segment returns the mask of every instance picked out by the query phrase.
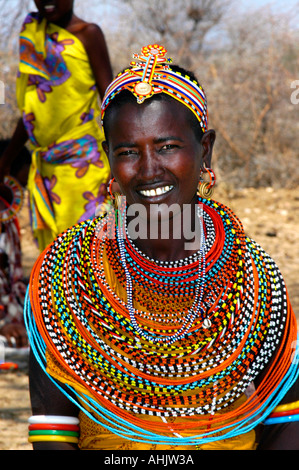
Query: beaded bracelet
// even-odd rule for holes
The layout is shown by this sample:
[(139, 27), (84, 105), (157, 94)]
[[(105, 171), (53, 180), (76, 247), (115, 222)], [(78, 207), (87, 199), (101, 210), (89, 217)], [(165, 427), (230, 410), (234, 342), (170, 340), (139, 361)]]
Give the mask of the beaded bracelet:
[(28, 429), (29, 433), (28, 442), (32, 443), (35, 442), (65, 442), (78, 444), (80, 431), (79, 424), (79, 419), (75, 417), (50, 415), (33, 415), (28, 420), (29, 424)]
[(299, 414), (299, 408), (295, 408), (297, 409), (292, 410), (277, 412), (272, 412), (269, 416), (269, 418), (273, 418), (285, 416), (294, 415)]
[(31, 443), (36, 442), (64, 442), (77, 444), (78, 443), (78, 439), (77, 437), (67, 436), (60, 436), (42, 435), (39, 435), (35, 436), (29, 436), (28, 441), (29, 442)]
[(293, 410), (297, 408), (299, 408), (299, 400), (297, 401), (285, 404), (279, 405), (273, 410), (273, 412), (277, 412)]
[(38, 424), (30, 424), (28, 427), (29, 431), (40, 430), (60, 430), (77, 431), (79, 430), (79, 426), (78, 425), (60, 424), (54, 424), (50, 423), (50, 424), (45, 423), (40, 423)]
[(296, 422), (299, 421), (299, 414), (296, 414), (292, 415), (269, 418), (264, 421), (265, 426), (266, 425), (279, 424), (283, 424), (292, 422)]
[(267, 419), (265, 420), (264, 424), (267, 425), (276, 424), (280, 424), (299, 421), (299, 401), (294, 402), (280, 405), (276, 406)]
[(79, 423), (79, 419), (75, 417), (69, 416), (46, 415), (45, 415), (32, 415), (28, 420), (29, 424), (41, 424), (39, 423), (47, 424), (45, 423), (51, 424), (49, 423), (56, 424), (67, 424), (78, 425)]
[(47, 430), (41, 429), (39, 430), (29, 430), (29, 436), (42, 435), (53, 435), (53, 436), (57, 435), (66, 436), (79, 437), (79, 431), (75, 431), (59, 430)]

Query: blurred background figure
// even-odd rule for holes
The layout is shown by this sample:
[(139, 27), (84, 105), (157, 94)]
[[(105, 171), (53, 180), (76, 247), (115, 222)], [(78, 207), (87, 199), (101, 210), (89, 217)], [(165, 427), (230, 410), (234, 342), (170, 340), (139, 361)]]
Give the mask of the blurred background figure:
[[(0, 184), (0, 297), (0, 333), (8, 347), (22, 347), (27, 346), (27, 336), (23, 319), (23, 311), (27, 282), (24, 276), (22, 265), (20, 235), (20, 226), (18, 218), (18, 213), (22, 206), (24, 195), (23, 189), (26, 185), (31, 158), (28, 150), (25, 146), (19, 154), (17, 161), (18, 164), (14, 163), (11, 168), (11, 175), (5, 179), (5, 183)], [(9, 140), (2, 140), (0, 143), (0, 155), (3, 153), (9, 144)]]
[(0, 165), (0, 178), (9, 173), (11, 164), (18, 159), (20, 149), (29, 139), (32, 152), (32, 159), (28, 180), (33, 231), (41, 251), (61, 232), (69, 226), (94, 214), (96, 206), (104, 202), (106, 195), (106, 184), (109, 178), (109, 166), (101, 145), (103, 134), (97, 119), (99, 115), (99, 99), (103, 94), (112, 77), (111, 66), (104, 36), (100, 28), (77, 17), (73, 12), (74, 0), (35, 0), (37, 12), (31, 13), (25, 18), (20, 35), (20, 52), (19, 71), (17, 81), (17, 101), (21, 116), (11, 140), (3, 155)]

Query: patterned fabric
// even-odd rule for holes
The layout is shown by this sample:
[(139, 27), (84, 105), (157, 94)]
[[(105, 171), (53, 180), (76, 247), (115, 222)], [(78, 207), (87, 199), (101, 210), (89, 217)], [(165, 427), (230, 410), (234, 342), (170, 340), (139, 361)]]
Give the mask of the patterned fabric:
[(104, 202), (106, 195), (106, 185), (109, 174), (109, 168), (106, 156), (102, 150), (103, 133), (98, 124), (97, 120), (100, 113), (96, 85), (86, 52), (80, 40), (65, 30), (53, 24), (47, 24), (45, 19), (41, 20), (38, 14), (32, 13), (25, 19), (20, 36), (20, 54), (19, 75), (17, 81), (17, 100), (30, 141), (32, 149), (32, 163), (28, 181), (33, 230), (42, 251), (61, 231), (77, 222), (86, 219), (95, 214), (96, 207)]

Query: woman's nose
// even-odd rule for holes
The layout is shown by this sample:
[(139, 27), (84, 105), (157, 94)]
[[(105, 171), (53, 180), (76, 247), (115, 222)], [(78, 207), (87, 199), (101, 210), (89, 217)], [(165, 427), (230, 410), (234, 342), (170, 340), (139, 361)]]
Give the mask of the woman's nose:
[(159, 178), (163, 173), (163, 168), (161, 162), (157, 153), (153, 148), (145, 148), (142, 152), (142, 156), (140, 160), (140, 173), (144, 179), (148, 181)]

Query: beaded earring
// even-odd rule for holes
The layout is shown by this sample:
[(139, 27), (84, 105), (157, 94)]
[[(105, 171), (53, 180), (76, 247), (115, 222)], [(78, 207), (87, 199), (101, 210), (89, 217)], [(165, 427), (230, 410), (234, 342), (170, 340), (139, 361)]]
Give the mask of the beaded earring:
[(120, 204), (121, 200), (120, 202), (121, 194), (118, 192), (112, 192), (112, 185), (115, 181), (115, 177), (111, 178), (108, 184), (108, 192), (113, 202), (114, 209), (116, 210), (119, 208)]
[(201, 177), (198, 186), (198, 192), (200, 197), (209, 199), (210, 198), (211, 198), (213, 192), (213, 188), (216, 182), (216, 177), (214, 171), (210, 168), (206, 168), (201, 172), (203, 173), (204, 172), (209, 174), (209, 182), (203, 181)]

